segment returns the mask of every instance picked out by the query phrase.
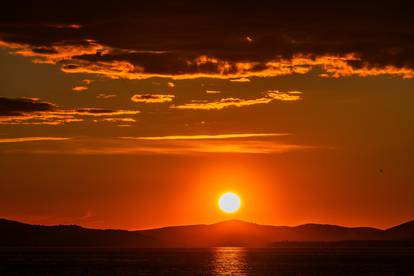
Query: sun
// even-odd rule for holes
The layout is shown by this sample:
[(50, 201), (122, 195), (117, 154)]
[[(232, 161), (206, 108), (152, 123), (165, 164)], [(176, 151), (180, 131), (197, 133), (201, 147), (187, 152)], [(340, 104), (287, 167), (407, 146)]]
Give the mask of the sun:
[(238, 211), (241, 205), (241, 201), (239, 196), (237, 194), (230, 192), (228, 192), (221, 195), (218, 201), (219, 208), (224, 212), (227, 213), (233, 213)]

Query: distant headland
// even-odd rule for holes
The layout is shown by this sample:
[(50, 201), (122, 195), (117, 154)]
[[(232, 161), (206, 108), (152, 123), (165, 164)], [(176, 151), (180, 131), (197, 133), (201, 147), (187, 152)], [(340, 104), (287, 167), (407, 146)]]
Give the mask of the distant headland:
[(36, 247), (109, 247), (132, 248), (196, 248), (227, 246), (262, 247), (274, 246), (278, 247), (307, 246), (372, 246), (401, 245), (414, 246), (414, 220), (385, 230), (367, 227), (347, 227), (323, 224), (306, 224), (292, 227), (263, 225), (236, 220), (225, 221), (209, 225), (196, 225), (176, 226), (136, 231), (91, 229), (73, 225), (44, 226), (38, 225), (32, 225), (0, 218), (0, 247), (17, 247), (21, 246)]

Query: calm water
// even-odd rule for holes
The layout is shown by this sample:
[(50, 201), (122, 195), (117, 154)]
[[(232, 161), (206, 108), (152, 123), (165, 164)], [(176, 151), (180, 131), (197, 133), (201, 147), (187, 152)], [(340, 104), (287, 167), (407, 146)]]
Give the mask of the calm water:
[(228, 248), (194, 249), (85, 249), (0, 249), (0, 275), (414, 275), (414, 250), (406, 248), (383, 249), (379, 248), (352, 249), (348, 248), (337, 249), (251, 249), (226, 247)]

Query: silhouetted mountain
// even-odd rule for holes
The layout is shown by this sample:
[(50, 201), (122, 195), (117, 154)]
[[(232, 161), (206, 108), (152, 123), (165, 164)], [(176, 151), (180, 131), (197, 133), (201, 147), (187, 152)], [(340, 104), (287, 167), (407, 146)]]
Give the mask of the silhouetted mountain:
[(414, 241), (414, 220), (388, 229), (385, 231), (385, 235), (386, 239), (393, 240), (409, 240)]
[(87, 247), (198, 247), (231, 246), (261, 247), (276, 243), (291, 242), (313, 243), (317, 242), (370, 241), (366, 245), (382, 241), (414, 241), (414, 221), (385, 230), (365, 227), (356, 227), (352, 228), (333, 225), (307, 224), (294, 227), (261, 225), (237, 220), (226, 221), (209, 225), (199, 225), (177, 226), (137, 231), (89, 229), (74, 225), (45, 226), (31, 225), (4, 219), (0, 219), (0, 246), (39, 246), (52, 247), (56, 246)]
[(145, 237), (139, 233), (121, 230), (101, 230), (89, 229), (74, 225), (45, 226), (35, 225), (31, 225), (18, 222), (0, 219), (0, 246), (62, 246), (87, 247), (92, 246), (119, 247), (129, 247), (136, 244), (139, 247), (150, 247), (154, 242), (151, 237)]

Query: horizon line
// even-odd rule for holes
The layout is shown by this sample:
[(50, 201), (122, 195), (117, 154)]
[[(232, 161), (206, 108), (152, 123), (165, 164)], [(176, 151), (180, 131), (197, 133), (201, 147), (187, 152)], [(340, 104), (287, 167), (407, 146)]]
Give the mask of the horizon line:
[(137, 229), (115, 228), (100, 228), (84, 226), (80, 224), (41, 224), (25, 222), (20, 220), (4, 218), (5, 217), (0, 217), (0, 221), (2, 220), (17, 223), (34, 226), (43, 226), (47, 227), (66, 226), (75, 226), (80, 227), (84, 229), (99, 230), (110, 230), (132, 232), (144, 231), (157, 230), (169, 228), (187, 227), (196, 226), (213, 226), (221, 223), (238, 222), (259, 226), (270, 227), (287, 227), (292, 228), (299, 227), (307, 225), (332, 226), (347, 228), (370, 228), (385, 231), (401, 225), (408, 224), (406, 223), (414, 222), (414, 219), (408, 220), (407, 221), (384, 228), (375, 227), (371, 226), (349, 226), (327, 223), (318, 223), (312, 222), (300, 224), (292, 225), (284, 225), (262, 224), (258, 223), (239, 219), (233, 219), (223, 220), (212, 223), (201, 223), (187, 224), (177, 225), (157, 226), (145, 228)]

